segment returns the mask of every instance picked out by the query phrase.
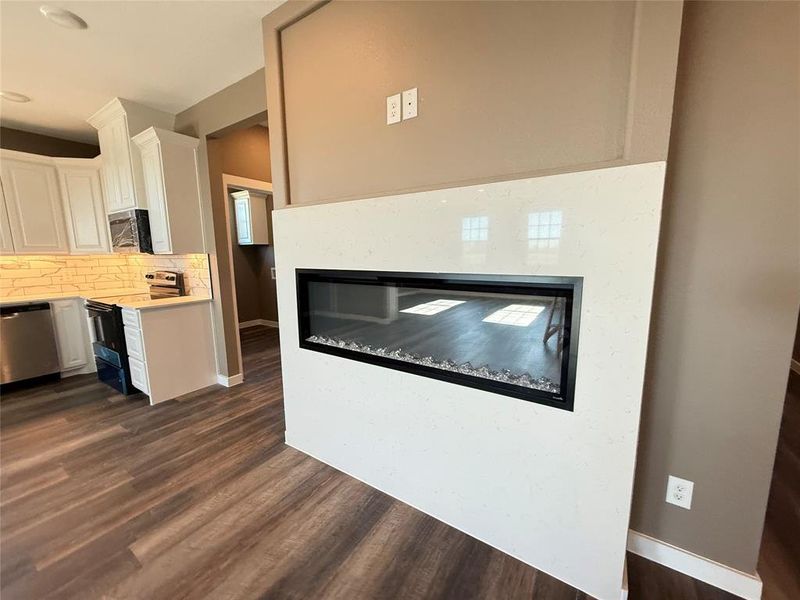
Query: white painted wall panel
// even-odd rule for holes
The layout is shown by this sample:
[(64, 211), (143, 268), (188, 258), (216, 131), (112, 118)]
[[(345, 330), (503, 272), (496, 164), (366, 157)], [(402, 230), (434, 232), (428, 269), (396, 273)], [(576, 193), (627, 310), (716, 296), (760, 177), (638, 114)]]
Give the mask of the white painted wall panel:
[[(288, 443), (602, 600), (619, 597), (625, 553), (665, 166), (660, 162), (631, 166), (276, 211), (274, 221), (282, 357)], [(294, 268), (583, 276), (584, 284), (574, 413), (299, 348)], [(554, 248), (529, 239), (529, 215), (551, 211), (562, 211), (560, 238)], [(487, 240), (462, 240), (464, 218), (488, 216)]]

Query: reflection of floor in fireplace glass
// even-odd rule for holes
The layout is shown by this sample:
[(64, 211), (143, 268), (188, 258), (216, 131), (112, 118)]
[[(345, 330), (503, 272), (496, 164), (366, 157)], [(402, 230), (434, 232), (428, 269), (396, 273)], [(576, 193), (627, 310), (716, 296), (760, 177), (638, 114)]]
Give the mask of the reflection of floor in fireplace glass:
[[(507, 369), (518, 374), (527, 373), (536, 378), (545, 377), (559, 383), (561, 360), (557, 351), (557, 336), (552, 336), (546, 344), (542, 342), (547, 321), (550, 299), (543, 297), (526, 297), (496, 298), (418, 293), (400, 297), (398, 319), (386, 324), (366, 321), (325, 317), (315, 315), (312, 319), (311, 333), (392, 350), (400, 349), (419, 356), (431, 356), (440, 361), (451, 360), (459, 364), (469, 362), (476, 368), (487, 364), (491, 370), (501, 371)], [(445, 310), (432, 314), (401, 312), (404, 310), (441, 299), (464, 301)], [(509, 314), (501, 313), (499, 319), (506, 323), (484, 322), (486, 318), (511, 305), (522, 305), (534, 307), (526, 319), (525, 309), (512, 310)], [(528, 321), (538, 312), (528, 326), (519, 325)], [(518, 325), (507, 324), (514, 320)]]

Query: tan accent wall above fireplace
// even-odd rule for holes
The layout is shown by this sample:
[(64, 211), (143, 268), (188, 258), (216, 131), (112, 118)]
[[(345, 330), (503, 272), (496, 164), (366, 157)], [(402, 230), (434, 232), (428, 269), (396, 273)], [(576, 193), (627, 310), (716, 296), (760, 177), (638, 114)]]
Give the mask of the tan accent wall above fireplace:
[[(666, 159), (682, 3), (668, 2), (445, 2), (333, 2), (297, 18), (313, 6), (309, 3), (289, 3), (264, 18), (269, 110), (276, 205), (319, 203), (615, 165)], [(414, 86), (419, 90), (419, 117), (394, 125), (386, 125), (385, 97)]]

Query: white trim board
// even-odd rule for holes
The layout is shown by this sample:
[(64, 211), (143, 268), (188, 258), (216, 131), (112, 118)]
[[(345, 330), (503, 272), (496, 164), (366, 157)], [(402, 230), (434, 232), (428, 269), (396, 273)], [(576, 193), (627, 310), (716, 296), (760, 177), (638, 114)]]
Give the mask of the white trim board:
[(232, 376), (226, 376), (221, 374), (217, 374), (217, 384), (227, 387), (232, 387), (243, 383), (243, 375), (244, 374), (240, 373)]
[(686, 550), (630, 529), (628, 537), (628, 551), (643, 557), (738, 596), (747, 600), (761, 600), (762, 582), (759, 576), (745, 573), (695, 554)]
[(276, 328), (278, 327), (278, 322), (264, 319), (256, 319), (252, 320), (246, 321), (239, 323), (239, 330), (256, 326), (264, 326)]

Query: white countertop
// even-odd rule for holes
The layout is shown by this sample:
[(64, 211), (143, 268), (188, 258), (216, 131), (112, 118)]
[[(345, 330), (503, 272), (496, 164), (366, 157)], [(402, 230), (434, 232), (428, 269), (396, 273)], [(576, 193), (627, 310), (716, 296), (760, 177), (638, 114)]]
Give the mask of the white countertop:
[(206, 296), (190, 295), (168, 298), (143, 300), (139, 301), (123, 302), (117, 304), (122, 308), (140, 310), (145, 310), (168, 307), (177, 305), (190, 304), (202, 302), (210, 302), (213, 298)]
[(53, 300), (79, 298), (83, 299), (92, 298), (97, 298), (115, 295), (127, 295), (141, 293), (147, 293), (147, 289), (137, 288), (119, 288), (121, 289), (96, 290), (77, 292), (55, 292), (47, 294), (7, 297), (0, 299), (0, 305), (26, 304), (27, 303), (52, 301)]
[[(147, 293), (147, 289), (137, 288), (120, 288), (122, 289), (97, 290), (78, 292), (64, 292), (42, 295), (7, 297), (0, 300), (0, 306), (5, 306), (17, 304), (25, 304), (37, 302), (45, 302), (62, 299), (80, 298), (85, 300), (91, 298), (100, 299), (105, 297), (130, 295)], [(119, 303), (119, 307), (141, 310), (202, 302), (209, 302), (213, 299), (208, 296), (191, 295), (154, 300), (150, 299), (140, 301)]]

